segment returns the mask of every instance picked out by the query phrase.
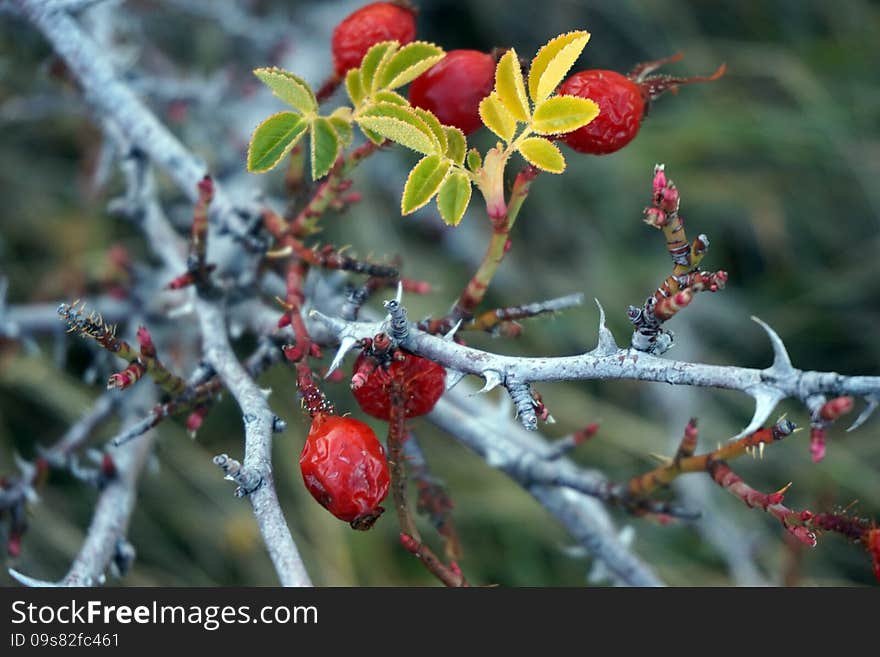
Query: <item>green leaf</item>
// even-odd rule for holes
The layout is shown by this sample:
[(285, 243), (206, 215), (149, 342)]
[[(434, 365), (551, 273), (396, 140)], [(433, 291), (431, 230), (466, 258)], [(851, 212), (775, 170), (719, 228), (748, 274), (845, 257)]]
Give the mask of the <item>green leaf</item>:
[(562, 173), (566, 167), (566, 163), (564, 158), (558, 147), (550, 141), (542, 137), (531, 137), (523, 141), (518, 150), (523, 157), (531, 164), (538, 168), (551, 173)]
[(247, 156), (247, 170), (251, 172), (262, 173), (273, 169), (302, 137), (308, 127), (309, 123), (301, 116), (293, 112), (285, 111), (269, 117), (258, 126), (252, 134)]
[(524, 122), (528, 121), (530, 116), (530, 110), (518, 57), (514, 49), (510, 49), (497, 62), (495, 77), (495, 93), (508, 111), (516, 120)]
[(435, 139), (435, 141), (439, 148), (439, 152), (445, 153), (447, 148), (447, 137), (442, 125), (435, 115), (429, 111), (416, 107), (411, 108), (421, 120), (427, 125)]
[(433, 66), (445, 56), (443, 49), (433, 44), (425, 42), (412, 42), (402, 48), (392, 56), (382, 70), (377, 79), (379, 88), (394, 89), (402, 86), (410, 82)]
[(458, 225), (462, 218), (470, 202), (472, 190), (470, 181), (465, 173), (459, 171), (450, 173), (442, 183), (437, 196), (437, 206), (442, 218), (449, 225)]
[(431, 130), (412, 108), (386, 103), (377, 103), (364, 110), (357, 119), (359, 125), (384, 137), (418, 152), (428, 155), (440, 153), (440, 149)]
[(347, 92), (352, 102), (356, 107), (361, 104), (366, 95), (363, 88), (360, 69), (350, 69), (346, 75), (345, 84)]
[(420, 160), (411, 171), (406, 182), (401, 202), (401, 211), (403, 215), (408, 215), (427, 204), (437, 192), (447, 173), (451, 163), (438, 155), (428, 155)]
[(480, 152), (475, 148), (471, 148), (468, 152), (466, 158), (467, 166), (470, 171), (475, 172), (479, 170), (482, 166), (482, 158)]
[(386, 102), (409, 107), (410, 105), (409, 101), (401, 95), (393, 91), (385, 90), (381, 90), (375, 94), (373, 98), (377, 102)]
[(590, 38), (590, 33), (585, 31), (574, 31), (559, 36), (551, 40), (540, 49), (531, 63), (528, 82), (530, 95), (534, 103), (538, 104), (552, 94), (580, 55)]
[(533, 115), (532, 128), (536, 133), (546, 135), (566, 133), (588, 124), (599, 114), (599, 106), (592, 100), (575, 96), (554, 96), (538, 104)]
[(370, 94), (378, 89), (378, 76), (383, 68), (397, 50), (399, 46), (399, 42), (395, 41), (385, 41), (372, 46), (363, 58), (360, 66), (362, 87), (367, 95)]
[(340, 141), (330, 120), (323, 117), (317, 117), (311, 124), (311, 156), (312, 178), (316, 180), (326, 175), (332, 167), (339, 155), (340, 149)]
[(443, 126), (447, 142), (446, 155), (458, 165), (462, 165), (465, 158), (467, 146), (465, 135), (460, 129), (452, 126)]
[(328, 117), (343, 147), (349, 146), (353, 140), (352, 115), (351, 108), (347, 107), (339, 107)]
[(506, 108), (495, 92), (493, 92), (481, 101), (479, 107), (479, 114), (482, 121), (488, 128), (502, 139), (507, 142), (511, 141), (516, 129), (516, 120)]
[(318, 104), (314, 94), (308, 84), (298, 76), (278, 68), (261, 68), (254, 70), (254, 74), (271, 89), (276, 96), (304, 114), (314, 113), (317, 109)]

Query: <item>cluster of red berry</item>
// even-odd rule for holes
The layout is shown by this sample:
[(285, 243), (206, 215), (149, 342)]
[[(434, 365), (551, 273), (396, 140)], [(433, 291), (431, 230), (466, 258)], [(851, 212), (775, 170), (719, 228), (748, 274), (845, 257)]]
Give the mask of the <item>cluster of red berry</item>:
[[(324, 410), (312, 413), (313, 421), (300, 461), (304, 483), (315, 499), (333, 514), (358, 529), (368, 529), (384, 510), (379, 506), (389, 489), (389, 471), (384, 450), (370, 426), (350, 417), (337, 417)], [(585, 70), (573, 74), (559, 86), (558, 93), (592, 99), (601, 108), (597, 118), (584, 127), (557, 137), (579, 153), (610, 154), (627, 145), (637, 134), (651, 100), (667, 89), (700, 78), (684, 79), (644, 75), (664, 61), (643, 65), (628, 77), (610, 70)], [(476, 50), (452, 50), (440, 62), (412, 82), (409, 91), (410, 104), (430, 111), (444, 124), (457, 127), (466, 134), (473, 133), (483, 126), (479, 113), (480, 102), (492, 91), (495, 81), (496, 57)], [(356, 362), (352, 385), (354, 395), (365, 414), (387, 421), (391, 418), (391, 383), (401, 384), (407, 393), (404, 405), (406, 418), (428, 414), (444, 391), (446, 370), (429, 360), (397, 350), (393, 357), (379, 358), (365, 351)], [(350, 15), (335, 28), (332, 39), (334, 70), (338, 80), (349, 70), (360, 66), (365, 53), (375, 44), (394, 39), (402, 45), (412, 42), (416, 35), (415, 12), (406, 2), (373, 2)]]

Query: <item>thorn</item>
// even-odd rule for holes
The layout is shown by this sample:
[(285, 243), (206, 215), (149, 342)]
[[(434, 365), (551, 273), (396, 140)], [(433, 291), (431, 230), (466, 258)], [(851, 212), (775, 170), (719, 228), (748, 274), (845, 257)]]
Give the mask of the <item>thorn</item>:
[(462, 323), (460, 318), (456, 323), (447, 333), (443, 335), (443, 341), (452, 341), (456, 333), (459, 329)]
[(669, 465), (674, 461), (667, 456), (657, 453), (650, 453), (649, 455), (654, 459), (664, 466)]
[(395, 299), (398, 304), (401, 304), (402, 302), (403, 289), (403, 285), (401, 281), (398, 281), (396, 294)]
[(868, 405), (846, 431), (850, 432), (855, 430), (864, 424), (874, 412), (880, 404), (880, 398), (873, 396), (867, 397)]
[(482, 372), (481, 373), (485, 380), (484, 386), (474, 394), (482, 394), (490, 391), (502, 383), (502, 377), (497, 371), (489, 369)]
[[(339, 347), (327, 371), (324, 376), (325, 380), (328, 377), (340, 366), (346, 355), (359, 341), (355, 338), (348, 336), (341, 338)], [(312, 311), (313, 313), (318, 311)]]
[(772, 386), (764, 384), (758, 384), (745, 391), (755, 399), (756, 403), (755, 410), (751, 421), (748, 426), (730, 440), (735, 440), (755, 432), (762, 426), (777, 405), (786, 395), (778, 389)]
[(58, 584), (51, 582), (36, 579), (19, 572), (12, 568), (8, 568), (8, 572), (10, 576), (24, 586), (35, 588), (50, 587), (56, 587)]
[(765, 443), (761, 442), (759, 445), (759, 452), (760, 460), (764, 460), (764, 455)]
[(264, 255), (267, 259), (277, 259), (286, 257), (292, 254), (294, 249), (289, 244), (280, 249), (267, 251)]
[(774, 493), (774, 495), (777, 495), (784, 496), (785, 494), (790, 488), (793, 485), (793, 481), (791, 481)]
[(794, 369), (788, 353), (780, 336), (767, 324), (755, 316), (750, 318), (760, 325), (766, 332), (770, 340), (773, 349), (774, 357), (773, 363), (770, 368), (776, 376), (793, 373)]
[(619, 348), (613, 335), (606, 325), (606, 317), (604, 309), (598, 299), (594, 299), (598, 308), (599, 312), (598, 339), (597, 345), (593, 352), (598, 355), (609, 355), (617, 352)]
[(460, 371), (451, 369), (447, 369), (445, 390), (448, 391), (457, 385), (464, 377), (465, 373)]

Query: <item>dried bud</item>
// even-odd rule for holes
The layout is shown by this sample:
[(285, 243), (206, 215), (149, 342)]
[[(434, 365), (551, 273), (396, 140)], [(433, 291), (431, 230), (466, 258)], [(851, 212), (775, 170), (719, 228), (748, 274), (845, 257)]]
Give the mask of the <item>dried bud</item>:
[(818, 463), (824, 459), (826, 452), (826, 444), (825, 440), (826, 436), (826, 432), (824, 428), (820, 427), (814, 427), (811, 429), (810, 440), (810, 452), (813, 463)]
[(653, 187), (653, 191), (655, 198), (663, 189), (667, 187), (667, 179), (665, 173), (665, 165), (661, 164), (657, 164), (654, 168)]
[(853, 409), (854, 404), (853, 397), (845, 396), (833, 399), (824, 404), (820, 410), (819, 414), (822, 419), (828, 421), (833, 421), (848, 413)]
[(662, 190), (657, 196), (657, 204), (659, 208), (667, 213), (672, 214), (676, 213), (678, 211), (680, 199), (677, 188), (670, 184)]
[(104, 452), (101, 461), (101, 472), (104, 478), (108, 480), (115, 478), (117, 474), (117, 467), (110, 453)]
[(599, 423), (591, 423), (573, 434), (572, 438), (575, 445), (579, 445), (587, 441), (591, 438), (596, 435), (599, 429)]
[(401, 544), (409, 553), (417, 554), (419, 549), (419, 544), (411, 535), (404, 533), (400, 533), (400, 540)]
[(645, 223), (656, 228), (661, 228), (667, 224), (669, 219), (665, 212), (655, 207), (645, 208), (644, 215), (645, 213)]

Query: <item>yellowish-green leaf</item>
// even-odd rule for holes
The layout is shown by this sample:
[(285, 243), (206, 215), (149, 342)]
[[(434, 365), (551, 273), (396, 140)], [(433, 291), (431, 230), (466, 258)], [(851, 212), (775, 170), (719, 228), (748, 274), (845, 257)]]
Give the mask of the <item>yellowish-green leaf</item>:
[(524, 122), (529, 121), (530, 110), (518, 56), (514, 49), (509, 49), (497, 62), (495, 77), (495, 92), (508, 111), (516, 120)]
[(330, 120), (323, 117), (318, 117), (311, 123), (311, 163), (313, 179), (317, 180), (327, 174), (335, 162), (340, 152), (340, 141)]
[(530, 137), (521, 143), (518, 150), (523, 157), (531, 164), (538, 168), (551, 173), (562, 173), (566, 167), (566, 163), (562, 154), (555, 144), (548, 140), (542, 137)]
[(401, 202), (401, 211), (404, 216), (426, 205), (437, 192), (447, 173), (450, 166), (450, 161), (437, 155), (428, 155), (420, 160), (411, 171), (406, 182)]
[(482, 100), (479, 106), (479, 114), (482, 121), (488, 128), (502, 139), (507, 142), (511, 141), (516, 129), (516, 121), (512, 114), (508, 111), (495, 92), (494, 92)]
[(444, 58), (445, 54), (441, 47), (425, 42), (411, 42), (397, 51), (382, 68), (381, 73), (377, 76), (378, 88), (393, 89), (400, 87), (410, 82)]
[(531, 64), (528, 83), (529, 87), (529, 92), (534, 103), (538, 104), (552, 94), (580, 55), (590, 38), (590, 33), (585, 31), (574, 31), (559, 36), (551, 40), (539, 50)]
[(353, 139), (352, 117), (351, 108), (343, 106), (338, 108), (328, 117), (332, 125), (338, 136), (343, 147), (347, 147), (352, 143)]
[(537, 106), (533, 115), (532, 128), (536, 133), (546, 135), (566, 133), (588, 124), (599, 114), (599, 106), (592, 100), (575, 96), (554, 96), (544, 101)]
[(357, 119), (359, 125), (399, 144), (426, 155), (439, 153), (440, 149), (431, 130), (412, 108), (388, 103), (378, 103), (367, 108)]
[(360, 105), (366, 96), (362, 83), (361, 73), (360, 69), (350, 69), (346, 75), (345, 84), (347, 92), (352, 102), (356, 107)]
[(475, 172), (479, 170), (482, 166), (482, 158), (480, 152), (475, 148), (471, 148), (468, 152), (466, 158), (467, 166), (470, 171)]
[(293, 112), (286, 111), (271, 116), (261, 123), (252, 134), (247, 156), (247, 170), (256, 173), (262, 173), (273, 169), (302, 137), (310, 124), (303, 117)]
[(386, 139), (383, 135), (379, 133), (364, 127), (363, 125), (360, 125), (361, 130), (366, 137), (376, 145), (381, 145), (385, 143)]
[(378, 89), (378, 78), (381, 73), (381, 69), (389, 62), (399, 46), (399, 42), (395, 41), (386, 41), (374, 45), (370, 49), (364, 56), (361, 63), (361, 80), (364, 91), (368, 95)]
[(446, 136), (447, 145), (446, 152), (447, 156), (457, 164), (462, 165), (464, 161), (466, 153), (467, 145), (465, 136), (462, 131), (455, 127), (451, 126), (442, 126)]
[(441, 124), (434, 114), (429, 111), (416, 107), (411, 108), (416, 114), (429, 128), (441, 153), (445, 153), (447, 146), (447, 139), (446, 134)]
[(318, 105), (314, 94), (308, 84), (298, 76), (279, 68), (274, 67), (270, 68), (261, 68), (254, 70), (254, 74), (265, 84), (269, 87), (276, 96), (296, 109), (303, 114), (309, 114), (316, 111)]
[(401, 95), (396, 92), (388, 90), (380, 90), (373, 97), (376, 102), (386, 102), (398, 105), (406, 106), (410, 105), (409, 101)]
[(441, 216), (448, 225), (458, 225), (462, 218), (467, 208), (471, 198), (471, 183), (466, 174), (459, 171), (454, 171), (448, 175), (441, 185), (437, 197), (437, 205)]

